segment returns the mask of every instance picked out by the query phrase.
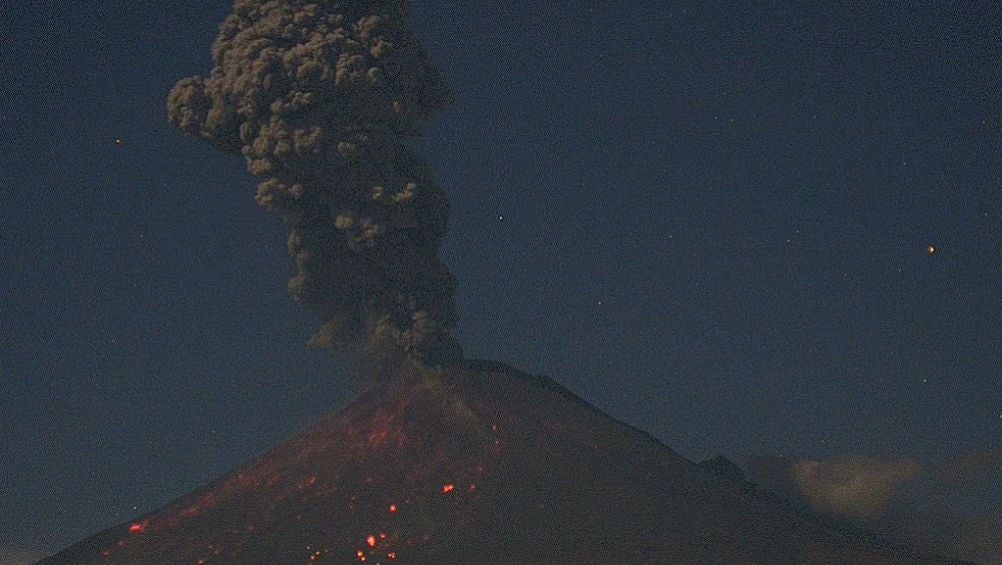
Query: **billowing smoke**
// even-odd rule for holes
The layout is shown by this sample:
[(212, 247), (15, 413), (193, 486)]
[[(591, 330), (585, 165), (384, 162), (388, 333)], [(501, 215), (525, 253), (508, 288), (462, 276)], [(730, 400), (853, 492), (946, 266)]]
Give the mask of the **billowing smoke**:
[(414, 359), (432, 367), (461, 358), (461, 349), (453, 336), (455, 280), (436, 253), (447, 225), (448, 201), (423, 160), (403, 144), (451, 98), (446, 85), (406, 27), (408, 0), (237, 0), (212, 46), (213, 68), (207, 77), (194, 76), (179, 81), (168, 97), (169, 121), (184, 132), (244, 156), (249, 171), (261, 178), (255, 199), (261, 206), (279, 213), (292, 230), (287, 244), (299, 270), (288, 285), (295, 299), (318, 313), (325, 322), (310, 342), (319, 347), (344, 348), (366, 357)]

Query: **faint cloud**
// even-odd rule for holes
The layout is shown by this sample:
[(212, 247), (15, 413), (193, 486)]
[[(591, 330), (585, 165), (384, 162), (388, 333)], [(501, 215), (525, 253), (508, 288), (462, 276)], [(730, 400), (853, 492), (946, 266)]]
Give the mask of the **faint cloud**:
[(883, 538), (896, 541), (924, 554), (963, 559), (989, 565), (1002, 565), (1002, 486), (1002, 450), (984, 450), (963, 455), (927, 472), (913, 459), (892, 459), (868, 456), (847, 455), (825, 460), (817, 460), (761, 455), (747, 459), (749, 479), (765, 490), (775, 494), (799, 507), (824, 514), (835, 520), (866, 528)]
[(793, 479), (811, 506), (820, 512), (839, 517), (858, 520), (878, 518), (884, 514), (891, 500), (900, 487), (916, 479), (921, 473), (921, 466), (913, 459), (889, 460), (859, 456), (849, 456), (825, 461), (803, 460), (793, 463), (791, 470)]
[(949, 462), (941, 467), (939, 471), (939, 477), (947, 485), (957, 488), (982, 488), (989, 485), (997, 485), (1002, 484), (1002, 450), (987, 450), (970, 453)]

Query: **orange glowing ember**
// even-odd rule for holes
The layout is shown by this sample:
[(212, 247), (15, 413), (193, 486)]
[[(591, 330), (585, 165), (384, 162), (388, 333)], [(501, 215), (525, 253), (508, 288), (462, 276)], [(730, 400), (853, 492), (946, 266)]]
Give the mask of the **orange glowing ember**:
[(396, 552), (390, 552), (387, 554), (387, 558), (390, 560), (396, 560), (397, 554), (396, 556)]
[(366, 545), (373, 548), (376, 547), (377, 541), (375, 536), (371, 534), (367, 536), (366, 541)]
[(366, 561), (366, 557), (363, 551), (359, 549), (356, 553), (356, 555), (357, 559), (361, 562), (365, 562)]
[(388, 509), (389, 513), (396, 513), (398, 509), (397, 505), (395, 504), (390, 504)]
[(442, 492), (443, 494), (447, 494), (453, 491), (455, 487), (453, 484), (447, 484), (442, 487)]
[(136, 534), (140, 533), (144, 531), (145, 527), (141, 524), (136, 523), (136, 524), (131, 524), (128, 530), (130, 534)]

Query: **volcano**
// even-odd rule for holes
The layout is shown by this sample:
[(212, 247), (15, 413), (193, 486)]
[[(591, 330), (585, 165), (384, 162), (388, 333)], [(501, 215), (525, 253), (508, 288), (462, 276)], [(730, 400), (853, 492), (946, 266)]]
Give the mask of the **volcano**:
[(528, 375), (494, 362), (465, 362), (440, 370), (412, 369), (393, 384), (374, 389), (306, 431), (251, 462), (152, 513), (93, 536), (48, 559), (42, 564), (239, 563), (257, 564), (416, 563), (924, 563), (946, 562), (915, 555), (857, 532), (836, 529), (754, 489), (725, 464), (696, 465), (646, 434), (612, 419), (548, 378)]

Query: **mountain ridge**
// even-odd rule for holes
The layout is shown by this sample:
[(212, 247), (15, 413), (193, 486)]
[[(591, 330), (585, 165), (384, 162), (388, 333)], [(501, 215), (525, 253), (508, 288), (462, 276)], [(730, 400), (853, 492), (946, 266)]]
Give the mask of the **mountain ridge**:
[(154, 512), (99, 533), (42, 562), (46, 565), (69, 563), (443, 563), (720, 563), (947, 563), (952, 561), (917, 554), (858, 532), (839, 530), (766, 494), (682, 457), (649, 433), (612, 418), (547, 376), (526, 374), (496, 361), (469, 361), (436, 371), (410, 367), (391, 385), (376, 388), (277, 447)]

